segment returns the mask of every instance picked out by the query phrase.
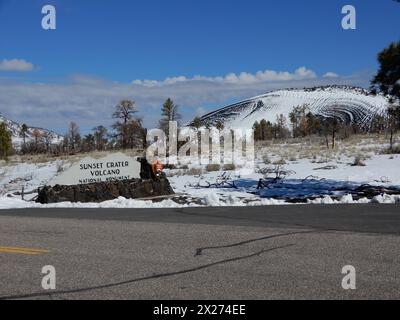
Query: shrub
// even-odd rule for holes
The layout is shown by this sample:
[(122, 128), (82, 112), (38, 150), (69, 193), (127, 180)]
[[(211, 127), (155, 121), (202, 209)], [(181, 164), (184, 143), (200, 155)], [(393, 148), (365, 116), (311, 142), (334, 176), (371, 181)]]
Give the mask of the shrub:
[(357, 158), (356, 156), (352, 165), (353, 166), (362, 166), (362, 167), (366, 166), (366, 165), (362, 157), (361, 156), (357, 156)]
[(177, 169), (176, 165), (172, 164), (166, 164), (164, 167), (164, 169), (168, 169), (172, 170)]
[(57, 168), (57, 173), (60, 173), (64, 171), (64, 168), (63, 163), (58, 162), (57, 165), (56, 170)]
[(286, 165), (287, 164), (285, 160), (283, 158), (277, 161), (273, 162), (274, 165)]
[(263, 155), (262, 159), (264, 164), (271, 164), (271, 161), (267, 155)]
[(400, 145), (394, 145), (392, 149), (388, 148), (384, 150), (383, 150), (382, 154), (400, 154)]
[(232, 171), (236, 170), (236, 166), (233, 164), (225, 164), (223, 168), (224, 171)]
[(188, 175), (197, 176), (202, 174), (203, 172), (204, 171), (200, 168), (191, 168), (191, 169), (187, 171), (187, 173)]
[(219, 164), (209, 164), (208, 166), (207, 164), (206, 170), (207, 172), (211, 172), (220, 171), (221, 167)]

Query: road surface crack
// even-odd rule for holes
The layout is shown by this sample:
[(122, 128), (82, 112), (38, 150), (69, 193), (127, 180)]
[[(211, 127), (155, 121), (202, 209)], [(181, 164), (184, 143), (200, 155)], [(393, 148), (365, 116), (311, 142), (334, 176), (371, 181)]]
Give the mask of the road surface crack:
[[(211, 267), (228, 263), (235, 262), (248, 259), (259, 256), (263, 254), (287, 248), (294, 246), (294, 244), (288, 244), (286, 245), (280, 246), (261, 250), (257, 252), (248, 255), (231, 258), (218, 261), (212, 263), (206, 264), (191, 268), (182, 270), (164, 273), (156, 274), (149, 276), (142, 277), (124, 281), (101, 285), (83, 288), (56, 291), (52, 291), (51, 294), (54, 298), (54, 295), (61, 295), (77, 293), (87, 292), (95, 290), (106, 289), (112, 288), (124, 285), (127, 285), (139, 282), (157, 279), (170, 277), (195, 272), (206, 269)], [(38, 292), (36, 293), (26, 294), (7, 296), (0, 296), (0, 300), (24, 299), (29, 298), (36, 298), (45, 296), (49, 296), (49, 292)]]
[(219, 249), (236, 247), (259, 241), (268, 240), (275, 238), (287, 237), (288, 236), (303, 234), (315, 233), (317, 231), (303, 231), (301, 232), (294, 232), (282, 234), (276, 234), (262, 237), (243, 241), (231, 244), (216, 246), (212, 246), (200, 248), (196, 249), (195, 258), (196, 256), (200, 256), (202, 255), (204, 251), (208, 250)]

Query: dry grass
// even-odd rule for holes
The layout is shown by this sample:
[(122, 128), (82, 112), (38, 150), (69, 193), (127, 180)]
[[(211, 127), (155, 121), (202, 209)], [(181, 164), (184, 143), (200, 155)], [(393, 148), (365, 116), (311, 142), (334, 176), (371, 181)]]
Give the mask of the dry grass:
[[(384, 135), (370, 134), (362, 134), (358, 135), (354, 135), (344, 140), (338, 139), (336, 142), (336, 147), (333, 151), (331, 148), (327, 149), (325, 138), (321, 137), (309, 137), (301, 139), (289, 139), (285, 141), (278, 141), (266, 143), (257, 142), (255, 147), (256, 153), (263, 161), (266, 164), (273, 163), (281, 159), (285, 159), (289, 161), (295, 161), (299, 159), (308, 159), (314, 163), (327, 163), (333, 161), (339, 161), (345, 158), (354, 159), (357, 155), (361, 155), (366, 159), (375, 154), (387, 153), (389, 142), (389, 137)], [(400, 153), (400, 146), (393, 152)]]
[[(336, 150), (327, 149), (324, 137), (308, 137), (300, 139), (288, 139), (284, 141), (275, 141), (257, 142), (255, 148), (256, 155), (267, 165), (279, 162), (283, 159), (285, 161), (296, 161), (300, 159), (308, 159), (315, 163), (324, 163), (345, 158), (352, 159), (361, 154), (364, 158), (376, 154), (392, 154), (388, 151), (389, 147), (389, 136), (382, 134), (364, 134), (360, 135), (354, 135), (344, 140), (337, 139)], [(78, 161), (85, 157), (101, 158), (109, 154), (117, 151), (96, 151), (93, 152), (71, 155), (54, 156), (45, 154), (41, 155), (16, 155), (10, 156), (8, 160), (0, 162), (0, 167), (22, 163), (29, 163), (38, 164), (61, 160), (67, 163), (73, 163)], [(139, 149), (129, 149), (122, 152), (129, 156), (135, 157), (144, 156), (144, 151)], [(400, 155), (399, 134), (395, 135), (395, 147), (392, 153)], [(218, 171), (222, 168), (211, 165), (206, 171)], [(189, 168), (184, 166), (176, 166), (170, 169), (181, 169), (186, 170)]]
[(172, 177), (189, 176), (199, 176), (203, 174), (203, 170), (202, 168), (198, 168), (192, 167), (194, 168), (186, 169), (176, 169), (172, 170), (167, 173), (167, 177)]

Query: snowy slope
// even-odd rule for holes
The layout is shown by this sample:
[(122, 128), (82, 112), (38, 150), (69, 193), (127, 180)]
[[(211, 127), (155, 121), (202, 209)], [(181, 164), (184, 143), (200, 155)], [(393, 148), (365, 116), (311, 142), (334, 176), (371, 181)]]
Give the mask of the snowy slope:
[[(22, 125), (18, 123), (8, 119), (0, 113), (0, 123), (5, 122), (8, 130), (11, 131), (13, 144), (16, 149), (20, 148), (23, 142), (23, 139), (20, 134)], [(33, 132), (35, 129), (39, 131), (42, 136), (49, 135), (52, 144), (56, 144), (63, 141), (63, 137), (54, 132), (46, 129), (32, 127), (28, 127), (26, 142), (33, 141)]]
[(275, 91), (234, 104), (208, 114), (201, 118), (203, 125), (215, 125), (218, 121), (224, 124), (225, 128), (241, 128), (248, 129), (252, 128), (255, 122), (264, 119), (273, 123), (276, 122), (277, 115), (282, 114), (288, 119), (289, 114), (295, 106), (307, 105), (310, 110), (313, 114), (328, 117), (335, 116), (347, 122), (352, 122), (357, 124), (361, 127), (367, 127), (374, 115), (385, 113), (389, 104), (389, 97), (381, 95), (373, 95), (367, 90), (360, 88), (345, 86), (328, 86), (304, 89), (291, 89)]

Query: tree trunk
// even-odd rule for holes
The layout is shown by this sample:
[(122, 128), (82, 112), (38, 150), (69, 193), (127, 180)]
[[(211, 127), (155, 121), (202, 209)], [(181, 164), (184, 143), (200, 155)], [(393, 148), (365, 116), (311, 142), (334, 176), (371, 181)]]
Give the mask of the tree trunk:
[(332, 135), (332, 149), (335, 149), (336, 141), (336, 130), (333, 130)]
[(390, 152), (393, 152), (393, 140), (394, 132), (393, 128), (391, 128), (390, 135)]
[(22, 149), (24, 155), (26, 152), (26, 137), (24, 133), (23, 138), (23, 151)]
[(329, 143), (328, 136), (326, 133), (325, 138), (325, 140), (327, 149), (329, 149)]

